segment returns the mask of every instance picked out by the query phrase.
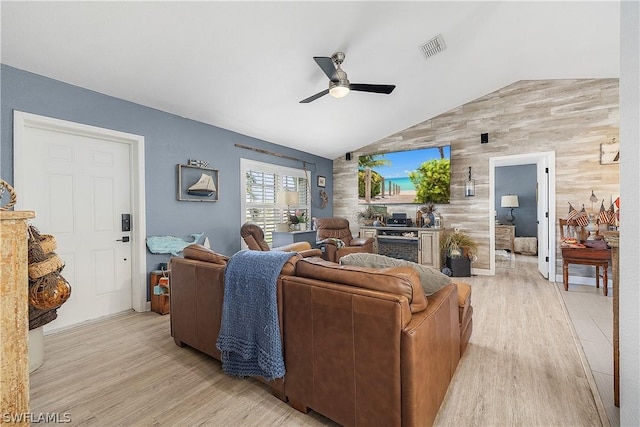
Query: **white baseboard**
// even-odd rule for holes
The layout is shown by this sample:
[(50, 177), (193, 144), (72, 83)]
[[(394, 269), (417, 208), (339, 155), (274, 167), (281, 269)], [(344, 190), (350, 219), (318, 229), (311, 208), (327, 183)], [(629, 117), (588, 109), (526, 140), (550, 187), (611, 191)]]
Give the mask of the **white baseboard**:
[[(570, 275), (568, 279), (569, 284), (580, 285), (584, 285), (591, 286), (595, 287), (595, 276), (590, 277), (572, 276)], [(563, 283), (563, 275), (556, 275), (554, 280), (558, 283)], [(613, 287), (612, 279), (608, 279), (608, 287)]]

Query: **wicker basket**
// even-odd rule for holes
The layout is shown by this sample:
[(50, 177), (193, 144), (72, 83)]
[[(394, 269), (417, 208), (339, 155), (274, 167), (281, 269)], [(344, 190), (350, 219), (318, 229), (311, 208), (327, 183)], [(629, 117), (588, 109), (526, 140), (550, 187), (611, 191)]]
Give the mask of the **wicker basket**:
[(71, 293), (71, 286), (61, 275), (57, 274), (52, 278), (42, 278), (32, 285), (29, 291), (29, 302), (34, 307), (43, 310), (48, 310), (57, 308), (67, 301)]
[(57, 248), (56, 241), (55, 237), (52, 235), (40, 235), (40, 243), (42, 250), (44, 254), (48, 254), (52, 252)]
[(59, 256), (54, 253), (48, 255), (44, 261), (33, 263), (28, 266), (28, 270), (29, 278), (32, 280), (38, 279), (44, 276), (55, 272), (59, 272), (65, 265), (63, 260)]
[(17, 200), (16, 194), (12, 186), (5, 181), (0, 178), (0, 204), (1, 200), (3, 194), (6, 189), (9, 194), (9, 201), (5, 206), (0, 206), (0, 210), (8, 210), (12, 208), (15, 204)]

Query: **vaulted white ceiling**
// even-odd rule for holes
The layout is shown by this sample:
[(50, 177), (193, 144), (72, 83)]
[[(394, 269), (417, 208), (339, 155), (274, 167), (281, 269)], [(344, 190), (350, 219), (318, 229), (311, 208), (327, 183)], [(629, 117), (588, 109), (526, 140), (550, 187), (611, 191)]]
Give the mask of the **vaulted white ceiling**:
[[(619, 77), (619, 5), (618, 1), (520, 2), (443, 2), (421, 1), (318, 2), (310, 1), (288, 2), (2, 2), (1, 59), (5, 64), (147, 106), (332, 159), (432, 117), (519, 80)], [(306, 105), (299, 101), (328, 87), (328, 79), (314, 61), (312, 56), (329, 56), (337, 50), (347, 53), (343, 67), (352, 83), (396, 84), (394, 93), (387, 95), (353, 92), (341, 99), (326, 96)], [(447, 49), (425, 61), (419, 46), (440, 33), (444, 39)]]

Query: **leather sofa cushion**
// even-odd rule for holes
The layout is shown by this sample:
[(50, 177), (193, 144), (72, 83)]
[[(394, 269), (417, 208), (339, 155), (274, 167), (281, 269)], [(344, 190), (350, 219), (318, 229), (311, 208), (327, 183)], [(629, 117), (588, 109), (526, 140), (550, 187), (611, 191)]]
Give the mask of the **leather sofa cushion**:
[(469, 284), (465, 282), (455, 281), (458, 288), (458, 302), (459, 306), (467, 306), (470, 302), (471, 292), (471, 288)]
[(294, 254), (296, 255), (291, 256), (284, 265), (279, 275), (293, 276), (295, 273), (296, 269), (296, 265), (299, 260), (303, 259), (302, 255), (298, 254)]
[(344, 265), (353, 265), (366, 267), (381, 268), (400, 266), (405, 266), (410, 267), (417, 271), (420, 277), (421, 284), (424, 291), (427, 296), (431, 295), (438, 291), (451, 282), (451, 278), (433, 268), (409, 261), (376, 254), (362, 253), (354, 253), (342, 257), (339, 262)]
[(219, 264), (226, 265), (229, 258), (228, 256), (220, 254), (202, 245), (198, 244), (192, 244), (184, 248), (183, 253), (184, 258), (197, 260)]
[[(189, 259), (207, 262), (222, 265), (226, 265), (228, 261), (229, 257), (218, 253), (199, 244), (193, 244), (186, 247), (183, 251), (183, 255), (185, 259)], [(280, 274), (283, 275), (287, 275), (291, 276), (295, 274), (297, 261), (303, 258), (300, 254), (295, 254), (289, 258), (283, 267)]]
[(417, 272), (409, 267), (374, 268), (342, 265), (318, 258), (305, 258), (296, 264), (296, 276), (336, 283), (395, 294), (404, 296), (408, 299), (412, 314), (427, 309), (427, 301)]

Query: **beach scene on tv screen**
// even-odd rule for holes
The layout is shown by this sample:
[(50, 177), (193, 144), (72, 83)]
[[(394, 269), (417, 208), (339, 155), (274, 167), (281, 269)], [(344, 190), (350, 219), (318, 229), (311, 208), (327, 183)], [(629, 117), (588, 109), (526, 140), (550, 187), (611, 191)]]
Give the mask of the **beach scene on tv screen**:
[(359, 157), (358, 188), (360, 204), (420, 204), (433, 203), (438, 204), (449, 203), (450, 197), (450, 146), (444, 146), (361, 156)]

